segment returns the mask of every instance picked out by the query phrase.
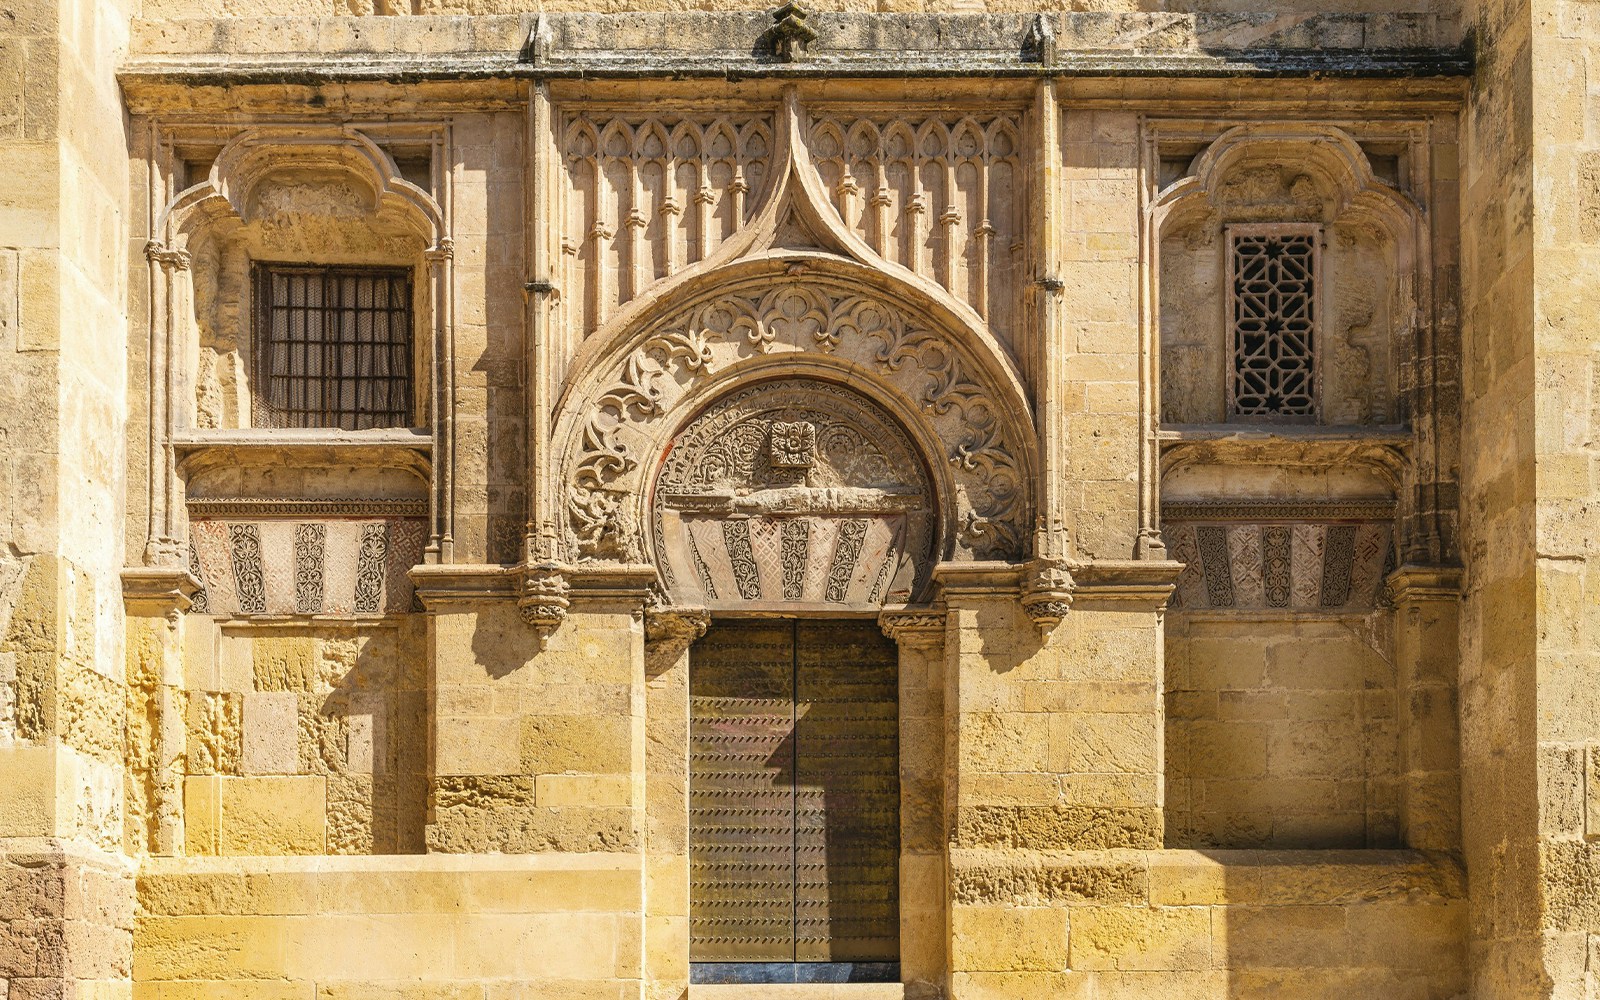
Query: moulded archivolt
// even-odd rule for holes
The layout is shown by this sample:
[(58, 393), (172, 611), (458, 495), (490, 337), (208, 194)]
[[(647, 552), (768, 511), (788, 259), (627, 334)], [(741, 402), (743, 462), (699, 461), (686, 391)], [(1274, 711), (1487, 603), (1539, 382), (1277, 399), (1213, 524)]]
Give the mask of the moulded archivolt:
[(749, 221), (768, 178), (774, 152), (773, 117), (770, 112), (676, 115), (596, 112), (568, 114), (562, 122), (561, 157), (566, 176), (564, 229), (560, 246), (564, 301), (576, 328), (586, 333), (594, 330), (622, 305), (638, 297), (646, 287), (705, 259)]
[(649, 326), (651, 332), (622, 358), (611, 379), (597, 390), (578, 414), (566, 467), (565, 543), (571, 559), (637, 561), (646, 554), (640, 525), (643, 463), (662, 451), (679, 402), (720, 369), (767, 358), (775, 362), (807, 355), (828, 358), (839, 372), (870, 373), (890, 392), (917, 408), (924, 437), (943, 450), (937, 460), (949, 488), (946, 515), (955, 520), (948, 546), (952, 554), (980, 558), (1019, 558), (1024, 552), (1029, 521), (1024, 449), (978, 364), (949, 339), (924, 326), (906, 308), (838, 281), (809, 275), (726, 289)]

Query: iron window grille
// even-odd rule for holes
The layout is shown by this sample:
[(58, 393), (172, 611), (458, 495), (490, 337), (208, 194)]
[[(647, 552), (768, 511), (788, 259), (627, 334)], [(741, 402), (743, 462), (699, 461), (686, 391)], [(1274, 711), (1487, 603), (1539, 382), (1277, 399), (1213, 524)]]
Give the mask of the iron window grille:
[(1297, 422), (1315, 422), (1319, 413), (1318, 313), (1321, 278), (1321, 227), (1313, 225), (1228, 226), (1228, 326), (1231, 344), (1231, 366), (1226, 379), (1229, 387), (1229, 417)]
[(279, 428), (323, 428), (349, 430), (410, 426), (414, 409), (412, 273), (406, 268), (312, 266), (260, 263), (254, 267), (256, 385), (254, 415), (256, 426)]

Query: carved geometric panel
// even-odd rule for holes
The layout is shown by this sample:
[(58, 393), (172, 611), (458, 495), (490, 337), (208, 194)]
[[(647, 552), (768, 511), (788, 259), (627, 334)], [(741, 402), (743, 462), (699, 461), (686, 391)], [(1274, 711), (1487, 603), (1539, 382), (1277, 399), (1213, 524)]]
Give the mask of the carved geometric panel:
[(1230, 383), (1231, 414), (1243, 417), (1313, 418), (1317, 413), (1317, 316), (1319, 231), (1316, 226), (1229, 226), (1230, 319), (1233, 355)]
[(689, 425), (673, 443), (656, 484), (653, 529), (665, 585), (676, 602), (712, 607), (811, 606), (872, 606), (909, 599), (927, 577), (935, 504), (926, 472), (905, 432), (874, 404), (842, 385), (788, 378), (747, 387), (717, 402)]
[(1174, 610), (1307, 610), (1344, 611), (1369, 609), (1377, 605), (1384, 581), (1394, 562), (1393, 520), (1356, 520), (1311, 522), (1215, 520), (1176, 518), (1164, 513), (1162, 533), (1174, 559), (1185, 563), (1171, 606)]
[(201, 585), (194, 608), (213, 615), (256, 614), (385, 614), (412, 611), (413, 589), (409, 569), (422, 561), (427, 522), (418, 518), (344, 519), (301, 521), (286, 519), (233, 520), (198, 518), (191, 521), (191, 564)]

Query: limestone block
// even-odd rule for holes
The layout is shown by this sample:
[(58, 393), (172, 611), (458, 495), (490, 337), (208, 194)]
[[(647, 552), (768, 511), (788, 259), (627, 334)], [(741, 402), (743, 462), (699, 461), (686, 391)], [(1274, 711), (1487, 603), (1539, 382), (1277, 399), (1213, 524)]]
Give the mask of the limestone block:
[(1346, 918), (1345, 909), (1335, 906), (1243, 906), (1228, 908), (1219, 923), (1215, 944), (1218, 963), (1232, 969), (1259, 967), (1299, 968), (1334, 968), (1347, 965), (1349, 957), (1345, 934)]
[(522, 720), (521, 750), (521, 769), (523, 773), (577, 772), (627, 774), (632, 767), (633, 719), (625, 717), (577, 715), (573, 716), (533, 716)]
[(525, 720), (517, 718), (476, 718), (439, 718), (435, 749), (437, 773), (441, 775), (505, 775), (526, 773), (522, 765), (521, 743)]
[(628, 806), (632, 802), (634, 783), (632, 776), (625, 774), (544, 774), (535, 777), (535, 803), (542, 807), (573, 806)]
[(28, 746), (14, 744), (8, 747), (0, 747), (0, 789), (6, 790), (0, 797), (0, 837), (41, 837), (56, 834), (57, 805), (56, 796), (56, 750), (48, 746)]
[(245, 774), (293, 774), (298, 768), (299, 724), (299, 699), (295, 692), (288, 691), (271, 691), (243, 695), (241, 771)]
[(258, 776), (246, 777), (190, 776), (185, 782), (186, 843), (190, 854), (253, 855), (319, 854), (325, 852), (327, 778), (319, 776)]
[(1068, 967), (1068, 912), (1061, 907), (1040, 908), (966, 906), (957, 905), (951, 913), (951, 959), (953, 971), (1033, 971), (1060, 972)]
[(1149, 908), (1125, 907), (1082, 907), (1072, 911), (1071, 962), (1074, 969), (1163, 970), (1196, 970), (1210, 968), (1212, 940), (1212, 908), (1204, 906)]

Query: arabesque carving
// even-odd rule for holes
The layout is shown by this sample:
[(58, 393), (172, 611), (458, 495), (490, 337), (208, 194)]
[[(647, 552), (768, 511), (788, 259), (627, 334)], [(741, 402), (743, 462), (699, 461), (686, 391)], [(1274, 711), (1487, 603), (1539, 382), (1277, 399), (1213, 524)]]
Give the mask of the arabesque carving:
[(1003, 421), (1002, 410), (978, 376), (976, 366), (946, 338), (921, 327), (904, 312), (873, 296), (819, 278), (732, 292), (702, 302), (652, 327), (656, 331), (624, 358), (614, 380), (596, 393), (580, 418), (574, 450), (568, 461), (567, 545), (577, 559), (637, 561), (644, 556), (637, 503), (641, 458), (659, 446), (663, 419), (693, 386), (721, 367), (754, 357), (801, 353), (830, 356), (875, 374), (916, 405), (942, 447), (952, 485), (955, 523), (952, 553), (970, 558), (1008, 559), (1021, 557), (1029, 515), (1018, 450)]

